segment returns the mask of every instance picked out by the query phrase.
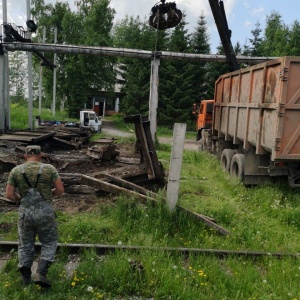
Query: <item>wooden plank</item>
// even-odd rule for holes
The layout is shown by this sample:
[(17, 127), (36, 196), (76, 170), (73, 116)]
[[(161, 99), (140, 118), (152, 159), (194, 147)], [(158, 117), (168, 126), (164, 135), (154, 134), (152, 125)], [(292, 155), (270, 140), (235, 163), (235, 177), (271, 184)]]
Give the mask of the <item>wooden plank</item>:
[(64, 185), (80, 185), (80, 178), (75, 178), (61, 177), (61, 179)]
[[(143, 121), (141, 115), (136, 115), (132, 116), (124, 117), (125, 124), (126, 123), (133, 122), (135, 125), (135, 130), (136, 136), (138, 140), (142, 155), (142, 157), (146, 163), (148, 176), (149, 179), (154, 179), (155, 177), (155, 173), (152, 162), (146, 136), (143, 125)], [(150, 149), (152, 153), (154, 149)]]
[(32, 142), (36, 143), (40, 141), (42, 141), (46, 139), (52, 138), (55, 134), (55, 132), (51, 132), (43, 135), (40, 135), (40, 136), (36, 138), (32, 138)]
[(106, 138), (103, 138), (99, 139), (90, 143), (91, 145), (102, 144), (109, 144), (114, 143), (115, 140), (114, 139)]
[[(103, 171), (101, 171), (90, 174), (93, 178), (101, 179), (105, 178), (108, 174), (112, 175), (116, 174), (120, 177), (122, 177), (128, 175), (128, 166), (121, 166), (109, 171), (109, 174), (107, 170)], [(123, 174), (125, 173), (126, 175), (119, 176), (118, 174)]]
[(65, 177), (63, 176), (68, 177), (75, 177), (79, 178), (83, 175), (80, 173), (67, 173), (59, 172), (59, 174), (61, 177)]
[(210, 227), (221, 233), (225, 235), (229, 235), (229, 231), (228, 231), (212, 221), (212, 219), (201, 214), (198, 214), (191, 211), (186, 208), (185, 208), (181, 206), (177, 205), (177, 207), (184, 211), (190, 215), (191, 215), (204, 222)]
[(55, 132), (48, 132), (44, 133), (40, 132), (33, 132), (35, 131), (29, 132), (24, 131), (20, 131), (18, 132), (10, 132), (7, 134), (0, 135), (0, 140), (20, 141), (27, 142), (31, 142), (35, 143), (52, 137), (55, 135)]
[(139, 158), (135, 158), (121, 157), (117, 157), (116, 160), (121, 163), (128, 164), (138, 165), (140, 164), (140, 160)]
[(161, 179), (165, 176), (164, 171), (159, 162), (156, 151), (154, 143), (150, 129), (150, 121), (143, 121), (143, 126), (147, 142), (149, 150), (151, 154), (150, 156), (155, 174), (155, 178), (157, 179)]
[(95, 188), (100, 189), (107, 192), (112, 193), (118, 194), (123, 193), (140, 198), (144, 200), (151, 200), (156, 202), (156, 200), (148, 196), (141, 194), (137, 192), (133, 191), (127, 189), (104, 181), (99, 179), (93, 178), (89, 176), (85, 175), (82, 175), (81, 180), (80, 179), (81, 184), (85, 184)]
[(4, 135), (0, 135), (0, 140), (19, 141), (22, 142), (31, 142), (32, 140), (32, 136), (20, 136), (16, 135), (2, 134)]
[(19, 204), (14, 201), (10, 200), (5, 197), (0, 197), (0, 201), (3, 201), (10, 204), (14, 205), (18, 205)]
[(133, 190), (142, 194), (152, 196), (150, 197), (154, 198), (156, 197), (155, 193), (152, 192), (142, 187), (128, 181), (121, 178), (117, 177), (107, 174), (106, 177), (112, 181), (118, 184), (120, 184), (124, 187), (127, 187)]
[(11, 135), (26, 136), (40, 136), (48, 132), (44, 132), (28, 131), (9, 131), (10, 136)]
[(58, 137), (53, 137), (53, 144), (57, 145), (58, 146), (68, 150), (71, 149), (77, 149), (79, 148), (81, 144), (79, 143), (75, 143), (61, 139), (57, 138)]
[(83, 185), (73, 185), (69, 186), (65, 186), (65, 193), (72, 194), (93, 194), (95, 192), (95, 188), (89, 187), (91, 186)]

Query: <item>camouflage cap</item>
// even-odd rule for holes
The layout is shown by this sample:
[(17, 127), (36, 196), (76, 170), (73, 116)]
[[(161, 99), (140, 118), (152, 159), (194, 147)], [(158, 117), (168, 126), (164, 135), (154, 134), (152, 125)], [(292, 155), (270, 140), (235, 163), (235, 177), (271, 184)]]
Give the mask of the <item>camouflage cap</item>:
[(41, 153), (41, 147), (36, 145), (30, 145), (32, 146), (27, 146), (26, 148), (26, 152), (24, 153), (31, 155), (37, 155)]

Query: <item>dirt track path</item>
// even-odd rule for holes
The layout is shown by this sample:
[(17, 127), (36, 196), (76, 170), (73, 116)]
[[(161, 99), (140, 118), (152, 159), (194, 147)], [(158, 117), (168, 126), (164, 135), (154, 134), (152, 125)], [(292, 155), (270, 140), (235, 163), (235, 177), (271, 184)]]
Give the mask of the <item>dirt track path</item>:
[[(103, 119), (105, 120), (102, 120), (102, 132), (116, 137), (127, 137), (134, 136), (134, 132), (127, 131), (121, 131), (116, 128), (112, 125), (112, 121)], [(192, 140), (193, 139), (185, 139), (184, 149), (198, 151), (199, 147), (198, 142), (197, 144), (196, 139)], [(168, 144), (172, 144), (172, 137), (160, 137), (158, 138), (160, 143)]]

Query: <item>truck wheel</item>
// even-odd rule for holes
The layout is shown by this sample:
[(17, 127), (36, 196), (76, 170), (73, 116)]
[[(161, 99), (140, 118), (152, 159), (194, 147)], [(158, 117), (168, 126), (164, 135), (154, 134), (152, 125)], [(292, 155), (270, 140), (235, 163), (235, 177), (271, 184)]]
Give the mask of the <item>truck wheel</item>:
[(245, 157), (245, 155), (243, 154), (235, 154), (232, 159), (230, 168), (230, 172), (232, 176), (237, 178), (241, 180), (243, 180), (244, 176)]
[(233, 149), (224, 149), (222, 152), (220, 160), (221, 166), (223, 170), (223, 171), (230, 172), (231, 164), (232, 159), (235, 154)]

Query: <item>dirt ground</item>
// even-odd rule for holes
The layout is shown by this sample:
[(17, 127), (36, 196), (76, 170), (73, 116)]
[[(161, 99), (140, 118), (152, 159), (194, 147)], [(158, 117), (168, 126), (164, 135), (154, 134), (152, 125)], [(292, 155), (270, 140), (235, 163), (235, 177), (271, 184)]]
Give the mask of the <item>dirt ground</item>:
[[(58, 150), (43, 152), (42, 162), (46, 163), (50, 163), (56, 167), (62, 178), (66, 178), (78, 180), (81, 173), (92, 177), (96, 174), (103, 173), (112, 173), (116, 176), (129, 174), (144, 169), (138, 164), (129, 164), (121, 163), (116, 160), (112, 160), (106, 161), (94, 159), (87, 155), (88, 148), (92, 145), (83, 145), (77, 150)], [(92, 210), (94, 205), (101, 201), (112, 201), (114, 197), (103, 192), (102, 193), (90, 187), (83, 187), (74, 189), (74, 185), (64, 183), (66, 192), (62, 196), (57, 196), (53, 199), (54, 209), (72, 214), (79, 212)], [(23, 153), (16, 152), (16, 146), (27, 146), (19, 142), (5, 141), (0, 148), (0, 158), (5, 157), (6, 161), (11, 163), (11, 167), (18, 165), (24, 162)], [(115, 151), (120, 152), (118, 157), (135, 159), (139, 161), (139, 154), (135, 152), (135, 147), (134, 143), (130, 144), (122, 144), (112, 143), (116, 145)], [(0, 197), (5, 197), (5, 189), (9, 172), (0, 172)], [(17, 210), (17, 206), (0, 201), (0, 213), (13, 210)], [(111, 139), (116, 140), (116, 132), (109, 130), (109, 126), (102, 131)]]
[[(145, 170), (145, 165), (140, 165), (140, 154), (135, 151), (135, 142), (131, 144), (116, 144), (116, 151), (119, 152), (119, 158), (131, 159), (134, 163), (129, 163), (119, 162), (123, 160), (106, 161), (94, 159), (87, 155), (87, 151), (90, 145), (86, 145), (77, 150), (72, 150), (68, 151), (64, 150), (45, 152), (42, 161), (45, 163), (51, 163), (56, 167), (63, 178), (78, 180), (81, 173), (92, 177), (96, 174), (101, 177), (101, 173), (107, 173), (116, 176), (120, 176), (138, 173)], [(64, 184), (66, 193), (53, 199), (53, 205), (56, 210), (72, 214), (84, 211), (92, 210), (97, 203), (105, 201), (114, 201), (114, 196), (86, 186), (78, 188), (71, 184)], [(7, 141), (0, 148), (0, 158), (4, 156), (8, 156), (12, 164), (18, 165), (24, 162), (23, 153), (16, 152), (16, 146), (20, 146), (20, 143)], [(102, 131), (108, 138), (116, 140), (121, 137), (128, 136), (135, 136), (133, 132), (121, 132), (114, 128), (109, 121), (104, 121), (102, 127)], [(9, 172), (0, 173), (0, 197), (5, 197), (5, 188)], [(17, 206), (0, 201), (0, 212), (4, 213), (13, 210), (17, 210)], [(195, 141), (186, 140), (184, 148), (191, 150), (199, 149)], [(158, 142), (165, 143), (172, 143), (172, 138), (161, 138)]]

